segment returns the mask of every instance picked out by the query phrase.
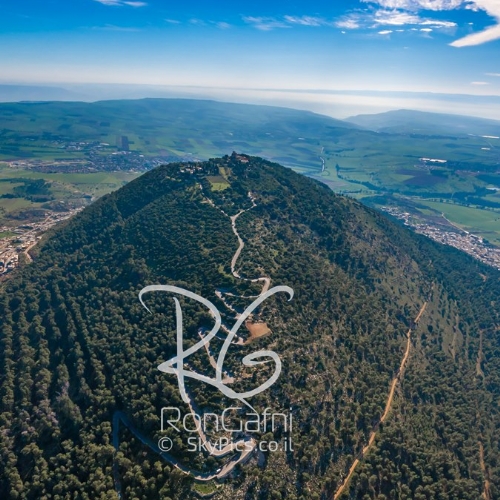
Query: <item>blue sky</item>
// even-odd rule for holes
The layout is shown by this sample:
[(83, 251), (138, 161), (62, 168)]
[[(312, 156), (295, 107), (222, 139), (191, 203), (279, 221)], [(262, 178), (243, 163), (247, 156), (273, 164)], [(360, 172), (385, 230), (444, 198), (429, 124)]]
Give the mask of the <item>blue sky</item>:
[(449, 0), (299, 1), (279, 2), (274, 0), (245, 2), (237, 0), (223, 3), (189, 0), (174, 2), (163, 0), (19, 0), (15, 2), (0, 0), (1, 31), (0, 36), (0, 83), (110, 83), (265, 89), (358, 89), (500, 95), (500, 0)]

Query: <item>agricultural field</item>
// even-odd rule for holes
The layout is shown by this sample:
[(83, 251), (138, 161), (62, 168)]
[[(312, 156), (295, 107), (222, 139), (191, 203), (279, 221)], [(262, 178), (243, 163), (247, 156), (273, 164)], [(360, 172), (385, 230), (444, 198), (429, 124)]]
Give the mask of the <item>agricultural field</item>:
[(23, 219), (29, 220), (32, 214), (44, 209), (50, 209), (65, 210), (89, 204), (92, 200), (117, 189), (137, 177), (139, 173), (129, 172), (60, 173), (46, 173), (34, 171), (28, 168), (12, 168), (4, 164), (0, 168), (0, 226), (12, 224)]
[(430, 208), (430, 215), (441, 214), (454, 225), (458, 226), (462, 229), (482, 237), (494, 244), (500, 245), (500, 209), (483, 209), (458, 205), (451, 203), (446, 203), (424, 200), (420, 200), (421, 204)]

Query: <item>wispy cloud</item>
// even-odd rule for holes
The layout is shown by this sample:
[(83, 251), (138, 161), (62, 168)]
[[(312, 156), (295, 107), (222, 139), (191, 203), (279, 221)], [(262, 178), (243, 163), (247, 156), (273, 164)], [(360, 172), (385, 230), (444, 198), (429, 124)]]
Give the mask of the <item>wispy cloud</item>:
[(361, 27), (361, 20), (359, 16), (355, 14), (353, 14), (340, 19), (335, 23), (338, 28), (347, 29), (353, 30)]
[(454, 29), (458, 26), (455, 22), (432, 19), (422, 17), (414, 12), (407, 12), (393, 9), (389, 10), (385, 9), (372, 9), (361, 11), (353, 12), (337, 20), (336, 25), (337, 27), (349, 29), (378, 29), (382, 27), (413, 26), (422, 26), (437, 29)]
[(418, 24), (425, 26), (430, 25), (434, 28), (455, 28), (457, 27), (457, 23), (449, 21), (433, 20), (426, 20)]
[(189, 23), (193, 25), (200, 26), (206, 26), (206, 25), (205, 21), (195, 18), (193, 18), (189, 20)]
[(377, 4), (384, 8), (391, 9), (396, 9), (410, 11), (414, 11), (427, 10), (436, 11), (451, 10), (459, 7), (465, 3), (464, 0), (360, 0), (365, 3)]
[(104, 5), (113, 6), (126, 6), (138, 8), (139, 7), (143, 7), (148, 6), (146, 2), (139, 1), (117, 0), (93, 0), (100, 3)]
[(310, 26), (314, 27), (321, 26), (335, 26), (335, 23), (333, 21), (329, 21), (325, 19), (320, 17), (306, 16), (292, 16), (286, 15), (288, 16), (284, 16), (284, 20), (288, 23), (293, 24), (304, 26)]
[(110, 31), (119, 32), (138, 32), (142, 31), (138, 28), (130, 27), (125, 27), (107, 24), (108, 25), (100, 26), (95, 26), (91, 28), (94, 30)]
[[(335, 20), (330, 20), (322, 17), (312, 16), (295, 16), (287, 15), (278, 18), (274, 17), (243, 17), (244, 22), (253, 25), (255, 28), (266, 31), (278, 28), (290, 28), (295, 26), (318, 27), (336, 27), (342, 30), (371, 29), (379, 29), (385, 27), (394, 27), (410, 25), (418, 25), (434, 29), (449, 28), (455, 28), (457, 25), (453, 22), (423, 18), (413, 12), (404, 12), (400, 10), (392, 9), (372, 9), (366, 10), (358, 10), (347, 14)], [(387, 0), (388, 4), (397, 0)]]
[(498, 19), (499, 24), (498, 24), (480, 32), (469, 35), (453, 42), (450, 45), (458, 48), (470, 46), (480, 45), (495, 40), (500, 39), (500, 15)]
[(267, 31), (278, 28), (291, 28), (290, 24), (283, 21), (268, 17), (260, 17), (246, 16), (242, 18), (244, 22), (251, 25), (257, 29), (264, 31)]
[(487, 76), (500, 77), (500, 73), (486, 73), (485, 75)]
[(500, 39), (500, 2), (497, 0), (471, 0), (466, 6), (466, 8), (485, 11), (488, 15), (495, 19), (496, 25), (491, 26), (480, 32), (468, 35), (450, 44), (455, 47), (462, 47), (478, 45), (495, 40)]
[(253, 26), (258, 29), (266, 31), (278, 28), (290, 28), (294, 26), (317, 27), (331, 27), (335, 26), (340, 27), (346, 27), (337, 22), (329, 20), (325, 18), (313, 16), (296, 16), (286, 15), (280, 18), (268, 17), (253, 17), (249, 16), (243, 17), (244, 22)]
[(488, 85), (490, 84), (489, 82), (479, 81), (475, 81), (471, 82), (471, 85), (482, 86)]
[(418, 16), (404, 12), (393, 10), (380, 10), (376, 11), (373, 17), (373, 21), (376, 26), (391, 26), (414, 25), (419, 24), (424, 21), (418, 17)]
[[(232, 28), (230, 24), (226, 22), (211, 21), (207, 21), (200, 19), (196, 18), (192, 18), (187, 21), (190, 25), (203, 27), (206, 26), (214, 26), (220, 29), (227, 29)], [(165, 22), (172, 25), (179, 25), (183, 23), (179, 20), (173, 19), (164, 19)]]
[(394, 32), (391, 30), (382, 30), (384, 31), (379, 31), (378, 34), (383, 35), (388, 35)]
[(465, 9), (473, 11), (484, 11), (497, 22), (493, 25), (482, 31), (470, 34), (451, 43), (453, 47), (462, 47), (478, 45), (495, 40), (500, 39), (500, 4), (499, 0), (360, 0), (368, 4), (377, 5), (385, 9), (393, 9), (407, 13), (416, 13), (420, 11), (448, 11), (458, 9)]

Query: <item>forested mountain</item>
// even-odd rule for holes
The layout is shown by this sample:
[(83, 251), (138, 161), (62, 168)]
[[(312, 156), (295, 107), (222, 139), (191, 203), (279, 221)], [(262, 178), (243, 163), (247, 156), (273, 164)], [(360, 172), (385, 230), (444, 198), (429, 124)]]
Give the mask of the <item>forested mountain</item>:
[[(0, 499), (185, 499), (209, 493), (216, 499), (438, 499), (473, 500), (500, 497), (500, 349), (499, 318), (500, 273), (452, 248), (439, 245), (400, 226), (354, 200), (338, 196), (321, 184), (261, 158), (234, 155), (197, 164), (172, 164), (156, 168), (85, 209), (35, 248), (34, 262), (25, 266), (0, 288), (1, 350)], [(258, 307), (239, 344), (231, 344), (223, 366), (228, 386), (239, 394), (259, 386), (273, 375), (273, 363), (243, 365), (241, 360), (260, 350), (275, 352), (281, 359), (282, 371), (274, 385), (247, 400), (259, 414), (267, 408), (294, 417), (291, 433), (267, 427), (252, 436), (258, 441), (291, 439), (294, 447), (280, 451), (253, 451), (246, 462), (238, 464), (224, 480), (200, 481), (223, 472), (232, 456), (220, 458), (190, 451), (185, 433), (161, 432), (161, 408), (178, 407), (187, 415), (192, 407), (180, 395), (176, 376), (156, 369), (177, 354), (175, 296), (183, 312), (185, 349), (195, 344), (215, 323), (206, 306), (173, 293), (148, 293), (142, 297), (150, 312), (138, 301), (143, 287), (167, 284), (188, 290), (212, 302), (222, 314), (222, 323), (231, 327), (237, 315), (269, 286), (287, 286), (294, 290), (293, 300), (279, 292)], [(244, 406), (205, 382), (188, 379), (185, 386), (196, 413), (220, 414), (227, 408)], [(214, 379), (216, 371), (208, 355), (218, 356), (227, 334), (222, 328), (211, 342), (184, 361), (189, 369)], [(153, 445), (163, 436), (174, 441), (172, 451), (162, 454)], [(231, 410), (231, 421), (246, 420), (241, 410)], [(258, 337), (265, 324), (272, 333)], [(360, 459), (352, 474), (348, 474), (356, 458)], [(183, 472), (190, 468), (199, 479)]]

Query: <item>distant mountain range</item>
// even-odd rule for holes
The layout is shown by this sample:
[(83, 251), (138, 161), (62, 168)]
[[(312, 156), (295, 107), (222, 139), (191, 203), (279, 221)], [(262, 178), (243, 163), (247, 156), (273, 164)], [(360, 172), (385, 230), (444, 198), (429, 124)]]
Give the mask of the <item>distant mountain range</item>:
[(60, 87), (44, 86), (22, 85), (10, 85), (0, 84), (0, 102), (42, 101), (83, 101), (88, 99), (84, 93), (76, 92)]
[(81, 101), (92, 102), (106, 100), (155, 98), (172, 98), (214, 100), (221, 102), (229, 101), (244, 104), (260, 104), (312, 111), (336, 118), (401, 109), (412, 109), (427, 112), (457, 114), (495, 119), (500, 115), (500, 96), (492, 95), (478, 95), (419, 92), (355, 90), (236, 88), (125, 84), (64, 84), (51, 85), (33, 84), (15, 85), (0, 84), (0, 102), (37, 101)]
[(374, 131), (395, 134), (420, 134), (443, 135), (489, 135), (500, 136), (500, 121), (457, 115), (432, 113), (410, 110), (396, 110), (378, 114), (357, 115), (349, 118), (344, 121)]

